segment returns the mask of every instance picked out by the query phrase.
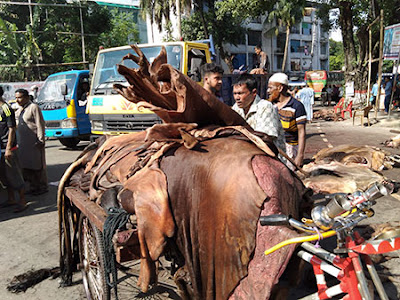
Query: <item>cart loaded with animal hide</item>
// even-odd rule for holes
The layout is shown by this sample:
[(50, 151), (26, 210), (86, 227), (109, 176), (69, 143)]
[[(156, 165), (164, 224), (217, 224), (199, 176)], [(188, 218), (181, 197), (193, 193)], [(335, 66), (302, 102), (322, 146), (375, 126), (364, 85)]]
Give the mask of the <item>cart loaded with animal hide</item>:
[(140, 68), (134, 70), (118, 64), (118, 72), (125, 77), (129, 85), (114, 85), (115, 89), (128, 100), (157, 114), (164, 121), (144, 131), (113, 137), (103, 137), (89, 145), (65, 173), (59, 187), (58, 200), (62, 279), (64, 284), (71, 283), (73, 271), (80, 266), (86, 291), (94, 299), (105, 299), (109, 298), (109, 286), (113, 284), (116, 264), (130, 260), (140, 260), (139, 288), (144, 292), (157, 282), (158, 260), (166, 255), (171, 261), (174, 279), (184, 299), (268, 299), (272, 289), (285, 269), (295, 247), (286, 247), (269, 256), (263, 254), (264, 250), (297, 234), (286, 227), (261, 227), (258, 222), (260, 215), (283, 213), (297, 217), (305, 189), (302, 183), (277, 157), (277, 150), (269, 136), (252, 130), (244, 120), (226, 105), (167, 63), (165, 50), (150, 64), (137, 47), (131, 46), (138, 55), (130, 54), (125, 57), (136, 62)]

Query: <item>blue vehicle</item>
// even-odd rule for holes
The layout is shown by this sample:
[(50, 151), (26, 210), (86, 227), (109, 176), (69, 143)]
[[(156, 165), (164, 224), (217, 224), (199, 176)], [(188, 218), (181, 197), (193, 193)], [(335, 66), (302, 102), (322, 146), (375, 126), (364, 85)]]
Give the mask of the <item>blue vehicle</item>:
[(46, 126), (45, 133), (47, 137), (57, 138), (64, 146), (72, 148), (76, 146), (80, 140), (89, 140), (91, 130), (89, 118), (86, 112), (87, 94), (89, 91), (89, 70), (72, 70), (53, 74), (48, 77), (42, 87), (36, 101), (42, 111)]

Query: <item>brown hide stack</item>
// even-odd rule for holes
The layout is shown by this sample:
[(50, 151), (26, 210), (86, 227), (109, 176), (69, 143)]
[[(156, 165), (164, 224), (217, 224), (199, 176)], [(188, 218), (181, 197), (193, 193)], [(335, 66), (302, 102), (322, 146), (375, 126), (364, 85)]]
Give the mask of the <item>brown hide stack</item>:
[[(257, 225), (260, 214), (283, 213), (297, 215), (299, 202), (304, 188), (299, 180), (276, 158), (277, 150), (267, 135), (255, 133), (237, 113), (198, 85), (166, 63), (165, 48), (151, 65), (136, 46), (131, 46), (139, 56), (129, 54), (125, 58), (137, 62), (140, 69), (130, 69), (120, 65), (117, 70), (128, 79), (130, 86), (114, 85), (118, 92), (130, 101), (154, 111), (166, 123), (154, 126), (146, 131), (107, 139), (97, 150), (90, 162), (86, 164), (84, 177), (91, 180), (88, 192), (92, 200), (101, 201), (102, 195), (113, 188), (121, 206), (127, 211), (136, 215), (141, 258), (139, 285), (142, 291), (147, 291), (149, 285), (157, 281), (156, 261), (170, 242), (176, 245), (186, 264), (177, 271), (176, 279), (185, 296), (195, 299), (227, 299), (231, 296), (240, 299), (247, 299), (248, 290), (255, 282), (257, 287), (251, 292), (255, 300), (268, 298), (270, 290), (285, 267), (294, 248), (289, 247), (267, 258), (261, 255), (263, 250), (296, 233), (277, 227), (273, 229), (261, 228)], [(270, 270), (262, 274), (256, 270), (261, 263)], [(253, 267), (249, 263), (251, 259), (255, 252)], [(189, 278), (185, 278), (184, 273), (189, 273)]]
[(353, 163), (358, 164), (363, 164), (372, 169), (376, 171), (381, 171), (384, 167), (388, 167), (389, 165), (385, 163), (385, 157), (387, 154), (386, 152), (380, 149), (373, 147), (367, 146), (341, 145), (331, 148), (327, 148), (320, 150), (317, 154), (313, 156), (315, 163), (329, 163), (335, 161), (348, 165)]
[[(310, 175), (302, 179), (305, 185), (317, 193), (339, 193), (337, 192), (351, 193), (357, 190), (364, 190), (371, 184), (377, 181), (381, 181), (385, 178), (377, 172), (385, 168), (392, 168), (386, 152), (374, 147), (368, 146), (340, 145), (333, 148), (326, 148), (319, 151), (314, 157), (314, 162), (308, 164), (303, 166), (303, 170)], [(303, 177), (303, 174), (298, 175)]]
[[(176, 243), (185, 259), (185, 267), (177, 272), (176, 279), (186, 293), (186, 298), (197, 299), (227, 299), (230, 295), (235, 299), (268, 299), (271, 289), (285, 268), (294, 248), (288, 247), (268, 257), (263, 254), (264, 250), (288, 238), (295, 236), (294, 232), (283, 227), (262, 227), (257, 224), (260, 214), (282, 213), (297, 216), (299, 201), (302, 197), (303, 187), (300, 181), (279, 161), (266, 155), (259, 149), (250, 143), (230, 137), (201, 142), (201, 151), (194, 151), (180, 147), (171, 155), (164, 156), (159, 166), (167, 177), (172, 212), (176, 225)], [(177, 168), (177, 162), (185, 162)], [(191, 278), (184, 278), (187, 272)]]

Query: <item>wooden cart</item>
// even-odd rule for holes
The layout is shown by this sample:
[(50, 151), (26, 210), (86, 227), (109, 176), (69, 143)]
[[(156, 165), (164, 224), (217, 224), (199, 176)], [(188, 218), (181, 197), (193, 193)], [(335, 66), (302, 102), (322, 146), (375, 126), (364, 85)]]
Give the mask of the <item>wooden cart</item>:
[[(84, 288), (88, 299), (93, 299), (106, 300), (110, 299), (110, 287), (107, 283), (108, 275), (105, 268), (105, 252), (103, 236), (103, 226), (106, 219), (107, 215), (103, 208), (96, 204), (96, 202), (89, 200), (87, 195), (78, 188), (66, 187), (63, 194), (63, 198), (59, 205), (60, 227), (60, 242), (61, 258), (60, 263), (62, 271), (62, 277), (65, 284), (72, 284), (72, 272), (78, 268), (82, 271)], [(116, 257), (116, 262), (120, 263), (140, 259), (140, 253), (139, 242), (137, 236), (137, 229), (131, 229), (115, 234), (113, 240)]]

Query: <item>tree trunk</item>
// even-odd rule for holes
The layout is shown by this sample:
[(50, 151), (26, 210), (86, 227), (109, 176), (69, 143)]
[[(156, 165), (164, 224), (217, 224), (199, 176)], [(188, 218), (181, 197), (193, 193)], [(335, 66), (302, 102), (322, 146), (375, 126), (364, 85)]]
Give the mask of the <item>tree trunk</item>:
[(210, 38), (209, 37), (209, 35), (207, 25), (205, 18), (204, 13), (202, 8), (201, 7), (199, 11), (201, 19), (204, 30), (204, 34), (206, 39)]
[(345, 67), (346, 69), (344, 74), (345, 76), (345, 81), (354, 81), (355, 69), (357, 57), (355, 47), (353, 32), (353, 24), (352, 17), (353, 19), (352, 4), (350, 1), (339, 1), (338, 5), (340, 11), (339, 22), (342, 32), (343, 46), (345, 54), (344, 58), (345, 62)]
[(288, 51), (289, 40), (290, 32), (290, 26), (287, 25), (286, 28), (286, 39), (285, 44), (284, 55), (282, 65), (282, 72), (286, 71), (285, 70), (286, 63)]

